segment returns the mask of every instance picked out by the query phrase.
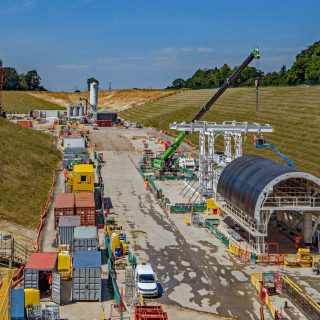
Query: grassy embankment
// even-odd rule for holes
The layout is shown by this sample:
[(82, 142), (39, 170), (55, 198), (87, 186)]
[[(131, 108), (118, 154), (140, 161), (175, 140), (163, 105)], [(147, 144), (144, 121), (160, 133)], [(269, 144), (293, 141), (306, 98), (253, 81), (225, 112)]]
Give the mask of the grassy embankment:
[(30, 227), (36, 227), (39, 221), (39, 217), (46, 201), (52, 180), (52, 170), (57, 167), (60, 157), (60, 153), (52, 143), (49, 136), (37, 131), (15, 125), (6, 120), (0, 119), (0, 152), (1, 156), (0, 161), (0, 219)]
[(31, 109), (47, 109), (53, 110), (64, 109), (64, 108), (54, 103), (42, 99), (34, 96), (30, 92), (26, 91), (3, 91), (3, 108), (5, 112), (12, 113), (27, 113)]
[[(259, 112), (255, 112), (255, 88), (229, 88), (202, 120), (218, 122), (235, 120), (239, 121), (258, 122), (262, 124), (268, 123), (275, 127), (275, 133), (265, 135), (268, 141), (273, 143), (296, 164), (298, 169), (320, 176), (319, 156), (320, 150), (319, 136), (320, 132), (320, 86), (304, 87), (266, 87), (260, 88), (259, 97), (260, 108)], [(197, 91), (188, 91), (148, 104), (132, 108), (121, 112), (120, 116), (131, 121), (143, 121), (145, 125), (168, 130), (169, 123), (173, 122), (189, 121), (204, 103), (208, 101), (216, 90), (199, 90)], [(276, 154), (269, 149), (261, 150), (253, 150), (253, 135), (249, 135), (244, 144), (244, 153), (251, 153), (260, 154), (271, 158), (279, 162), (284, 163)], [(198, 134), (191, 134), (190, 140), (198, 144)], [(222, 145), (221, 139), (218, 145)]]

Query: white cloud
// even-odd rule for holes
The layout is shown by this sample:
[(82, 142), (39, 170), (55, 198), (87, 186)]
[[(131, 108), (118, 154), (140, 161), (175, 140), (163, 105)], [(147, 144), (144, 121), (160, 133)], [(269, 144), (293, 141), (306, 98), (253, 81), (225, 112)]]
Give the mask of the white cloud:
[(88, 65), (78, 64), (60, 64), (55, 66), (58, 68), (64, 70), (71, 70), (84, 69), (88, 68)]
[(196, 51), (200, 53), (209, 53), (214, 51), (214, 49), (209, 47), (199, 47), (201, 48), (196, 48)]
[(0, 8), (0, 12), (6, 14), (12, 14), (23, 11), (27, 11), (33, 9), (35, 6), (38, 0), (8, 0), (4, 2), (6, 3), (1, 4)]

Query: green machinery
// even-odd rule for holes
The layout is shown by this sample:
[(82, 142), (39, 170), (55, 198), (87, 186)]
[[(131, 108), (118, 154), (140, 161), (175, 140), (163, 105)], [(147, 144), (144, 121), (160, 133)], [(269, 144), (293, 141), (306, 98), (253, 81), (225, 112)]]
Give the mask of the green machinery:
[[(256, 47), (246, 59), (224, 83), (212, 97), (200, 110), (194, 117), (191, 121), (191, 123), (200, 120), (204, 114), (208, 112), (212, 106), (219, 98), (224, 92), (239, 76), (246, 67), (250, 64), (252, 60), (261, 58), (259, 51)], [(178, 136), (166, 151), (162, 154), (160, 158), (152, 158), (151, 161), (152, 168), (161, 172), (163, 172), (173, 167), (175, 161), (172, 156), (179, 147), (183, 141), (183, 139), (187, 136), (188, 132), (181, 132)]]

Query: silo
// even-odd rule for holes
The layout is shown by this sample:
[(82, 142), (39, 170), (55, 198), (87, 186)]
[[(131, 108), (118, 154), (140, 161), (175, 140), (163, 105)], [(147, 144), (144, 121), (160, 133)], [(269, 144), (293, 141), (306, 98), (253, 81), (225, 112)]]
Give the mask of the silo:
[(83, 117), (84, 115), (84, 107), (81, 103), (81, 105), (79, 105), (79, 117)]
[(79, 106), (77, 105), (75, 106), (74, 107), (74, 117), (78, 117), (79, 115)]
[(73, 116), (73, 107), (71, 106), (67, 106), (67, 117), (70, 118)]
[(98, 84), (94, 82), (90, 84), (90, 104), (92, 108), (92, 109), (96, 110), (98, 103)]

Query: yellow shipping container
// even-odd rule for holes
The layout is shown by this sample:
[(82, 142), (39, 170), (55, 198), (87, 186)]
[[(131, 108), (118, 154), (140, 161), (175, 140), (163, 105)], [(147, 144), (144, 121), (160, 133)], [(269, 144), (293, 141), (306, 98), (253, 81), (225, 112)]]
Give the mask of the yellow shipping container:
[(74, 165), (73, 171), (68, 171), (68, 183), (72, 188), (73, 192), (83, 191), (92, 192), (94, 191), (94, 168), (92, 164), (76, 164), (78, 165)]
[(24, 289), (25, 299), (25, 307), (27, 307), (31, 305), (39, 305), (40, 303), (40, 292), (38, 289), (34, 289), (26, 288), (28, 289)]
[(70, 255), (59, 253), (58, 256), (58, 272), (63, 271), (70, 271), (71, 267), (71, 260)]

